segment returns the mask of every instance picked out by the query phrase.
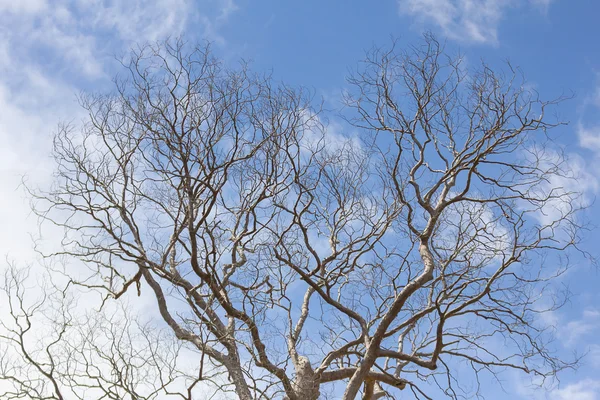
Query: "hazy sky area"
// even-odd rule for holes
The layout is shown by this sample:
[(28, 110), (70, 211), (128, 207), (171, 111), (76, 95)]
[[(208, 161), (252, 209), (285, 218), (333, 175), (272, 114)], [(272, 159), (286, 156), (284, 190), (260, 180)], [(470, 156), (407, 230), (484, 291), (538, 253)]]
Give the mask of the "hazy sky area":
[[(79, 121), (84, 116), (77, 103), (77, 94), (83, 91), (107, 91), (112, 88), (111, 78), (120, 70), (115, 56), (124, 55), (133, 44), (181, 35), (190, 41), (211, 40), (215, 53), (229, 64), (241, 59), (250, 60), (255, 71), (271, 71), (276, 80), (311, 88), (327, 109), (337, 110), (347, 74), (373, 45), (387, 46), (394, 37), (399, 47), (418, 43), (423, 32), (430, 31), (446, 42), (450, 52), (462, 52), (468, 66), (484, 58), (490, 65), (500, 67), (507, 60), (522, 71), (528, 82), (543, 97), (574, 96), (559, 107), (559, 118), (570, 123), (551, 132), (557, 147), (568, 155), (572, 170), (579, 175), (576, 190), (582, 191), (589, 206), (585, 219), (600, 227), (600, 204), (595, 200), (600, 189), (600, 36), (600, 3), (596, 0), (425, 0), (342, 1), (207, 0), (0, 0), (0, 254), (20, 263), (36, 262), (31, 237), (37, 235), (37, 221), (30, 211), (29, 202), (20, 184), (23, 177), (33, 184), (45, 185), (50, 182), (53, 165), (49, 155), (53, 133), (60, 122)], [(492, 380), (480, 382), (490, 399), (600, 399), (600, 271), (583, 258), (560, 280), (573, 294), (570, 302), (561, 311), (544, 316), (556, 328), (557, 348), (565, 354), (589, 352), (578, 371), (565, 371), (558, 387), (549, 393), (531, 392), (520, 375), (510, 372), (502, 375), (505, 393)], [(585, 249), (600, 257), (599, 228), (592, 230), (584, 244)]]

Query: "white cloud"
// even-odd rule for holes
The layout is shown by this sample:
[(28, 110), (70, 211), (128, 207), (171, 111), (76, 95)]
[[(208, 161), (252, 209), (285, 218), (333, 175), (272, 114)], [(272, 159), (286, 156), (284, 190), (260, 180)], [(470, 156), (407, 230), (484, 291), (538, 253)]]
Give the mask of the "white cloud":
[(549, 396), (551, 400), (595, 400), (600, 399), (600, 380), (586, 379), (564, 386), (563, 388), (559, 388), (552, 391)]
[(223, 0), (223, 5), (222, 3), (221, 11), (217, 19), (224, 21), (228, 19), (230, 15), (239, 10), (239, 8), (236, 3), (232, 0)]
[(581, 147), (582, 147), (600, 154), (600, 126), (588, 127), (580, 123), (578, 126), (578, 131), (579, 143)]
[(128, 41), (151, 41), (163, 38), (167, 36), (175, 36), (183, 32), (189, 18), (195, 14), (194, 5), (188, 0), (157, 0), (150, 2), (142, 0), (119, 0), (108, 3), (104, 2), (79, 2), (78, 11), (92, 21), (95, 26), (110, 30), (115, 29), (118, 33), (121, 40)]
[[(581, 343), (581, 339), (588, 337), (596, 332), (600, 329), (600, 310), (591, 308), (584, 309), (579, 318), (574, 318), (567, 322), (556, 312), (545, 312), (540, 314), (540, 319), (544, 326), (551, 326), (555, 329), (557, 339), (559, 339), (562, 345), (568, 348), (571, 348)], [(600, 346), (592, 345), (589, 349), (591, 354), (590, 360), (594, 365), (596, 356), (600, 365)]]
[(400, 13), (415, 18), (419, 23), (427, 25), (431, 24), (441, 29), (442, 33), (452, 39), (468, 42), (485, 43), (497, 43), (498, 27), (508, 9), (528, 3), (544, 9), (548, 7), (551, 0), (398, 0)]
[(588, 364), (595, 368), (600, 368), (600, 345), (598, 344), (593, 344), (588, 348), (587, 360), (586, 360)]
[(53, 68), (71, 75), (95, 78), (103, 76), (105, 63), (115, 55), (128, 48), (135, 42), (153, 41), (169, 36), (177, 36), (184, 31), (189, 21), (196, 16), (196, 6), (189, 0), (118, 0), (110, 1), (56, 0), (51, 7), (41, 0), (15, 1), (0, 0), (0, 10), (13, 11), (8, 13), (0, 14), (0, 39), (3, 43), (1, 48), (11, 55), (11, 61), (19, 63), (38, 63), (48, 69)]
[(514, 388), (520, 399), (535, 400), (600, 400), (600, 380), (585, 378), (564, 385), (555, 381), (545, 381), (540, 378), (536, 378), (530, 377), (531, 380), (520, 375), (513, 375)]
[[(24, 175), (34, 187), (51, 183), (54, 165), (50, 157), (52, 137), (60, 121), (79, 121), (83, 114), (74, 96), (81, 90), (92, 87), (101, 90), (113, 73), (113, 55), (125, 51), (135, 42), (151, 41), (181, 34), (194, 21), (200, 33), (206, 28), (197, 14), (201, 11), (208, 20), (220, 20), (209, 25), (212, 33), (218, 35), (218, 29), (237, 8), (232, 0), (217, 0), (211, 10), (198, 8), (207, 1), (179, 0), (41, 0), (0, 0), (0, 273), (6, 268), (5, 255), (19, 266), (33, 263), (32, 274), (35, 280), (41, 277), (42, 267), (37, 264), (30, 235), (37, 236), (37, 219), (31, 212), (28, 198), (20, 184)], [(155, 299), (145, 290), (140, 298), (135, 298), (131, 311), (149, 317), (148, 308), (154, 308)], [(44, 230), (46, 234), (45, 246), (59, 245), (61, 234), (47, 224)], [(97, 306), (96, 296), (78, 296), (77, 311)]]
[(23, 75), (33, 77), (28, 84), (23, 83), (23, 93), (12, 90), (0, 81), (0, 155), (0, 219), (2, 223), (0, 229), (0, 258), (9, 253), (18, 259), (30, 261), (30, 250), (32, 246), (29, 234), (34, 230), (36, 221), (29, 208), (29, 203), (20, 185), (23, 176), (28, 176), (35, 183), (42, 183), (50, 177), (50, 161), (49, 156), (51, 125), (58, 123), (59, 114), (66, 117), (61, 97), (70, 93), (68, 89), (54, 82), (49, 82), (39, 77), (38, 72), (25, 69)]
[[(52, 164), (50, 159), (51, 137), (60, 121), (78, 121), (82, 115), (75, 96), (82, 89), (92, 86), (102, 88), (113, 74), (114, 55), (127, 50), (133, 43), (157, 40), (183, 33), (191, 22), (200, 22), (199, 13), (209, 20), (219, 20), (221, 25), (238, 8), (232, 0), (220, 0), (213, 2), (186, 0), (58, 0), (50, 3), (46, 0), (0, 0), (0, 222), (0, 259), (8, 253), (15, 259), (28, 261), (32, 260), (30, 233), (35, 233), (37, 221), (31, 214), (28, 202), (20, 186), (22, 175), (36, 182), (49, 183)], [(218, 26), (216, 21), (209, 26), (216, 36)], [(211, 4), (211, 8), (199, 6)], [(200, 23), (196, 28), (204, 29)]]
[(567, 346), (571, 346), (578, 342), (582, 338), (597, 331), (600, 327), (600, 312), (597, 310), (584, 310), (582, 317), (579, 319), (570, 321), (559, 329), (559, 338), (563, 340)]
[[(510, 251), (511, 233), (502, 223), (502, 218), (497, 215), (499, 211), (488, 204), (468, 201), (462, 201), (451, 205), (442, 217), (444, 219), (440, 224), (439, 232), (437, 232), (435, 240), (439, 249), (452, 249), (461, 248), (469, 257), (471, 265), (489, 265), (494, 266), (497, 261), (502, 259), (506, 250)], [(450, 193), (449, 198), (454, 197), (458, 193)], [(451, 253), (454, 250), (447, 250)], [(443, 254), (444, 250), (439, 250)]]
[(5, 11), (15, 13), (33, 13), (38, 12), (46, 8), (47, 4), (46, 0), (0, 0), (0, 11)]
[[(574, 210), (585, 208), (592, 204), (594, 194), (600, 189), (600, 183), (594, 174), (590, 173), (589, 162), (577, 153), (566, 153), (545, 147), (546, 148), (531, 148), (525, 156), (530, 157), (535, 154), (534, 162), (539, 163), (539, 168), (550, 171), (547, 176), (531, 189), (541, 198), (552, 195), (535, 214), (541, 225), (545, 227), (554, 226), (546, 232), (556, 235), (568, 233), (570, 219)], [(529, 203), (525, 203), (524, 207), (530, 207)], [(562, 230), (567, 227), (567, 231)]]

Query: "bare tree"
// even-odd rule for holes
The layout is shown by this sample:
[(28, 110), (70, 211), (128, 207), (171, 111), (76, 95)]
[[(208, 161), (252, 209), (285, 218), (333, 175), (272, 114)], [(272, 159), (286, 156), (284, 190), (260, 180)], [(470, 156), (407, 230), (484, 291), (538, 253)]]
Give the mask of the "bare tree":
[[(198, 368), (189, 366), (182, 362), (186, 351), (183, 344), (155, 325), (140, 322), (124, 307), (110, 309), (106, 308), (101, 312), (91, 312), (75, 305), (75, 300), (69, 290), (59, 290), (56, 286), (35, 282), (29, 268), (19, 269), (12, 265), (5, 272), (3, 285), (0, 286), (1, 299), (8, 304), (7, 313), (2, 315), (0, 326), (0, 399), (50, 400), (77, 399), (81, 400), (102, 399), (124, 399), (147, 400), (156, 399), (166, 393), (190, 400), (198, 381)], [(208, 368), (204, 372), (204, 385), (208, 387), (221, 385)], [(33, 287), (39, 295), (34, 297)]]
[(233, 390), (239, 399), (316, 399), (321, 397), (377, 399), (383, 397), (432, 398), (434, 392), (453, 398), (480, 396), (479, 376), (513, 368), (545, 379), (574, 364), (555, 357), (551, 344), (552, 334), (537, 315), (562, 305), (547, 295), (553, 279), (568, 267), (568, 249), (578, 247), (578, 195), (552, 183), (567, 170), (562, 156), (545, 145), (546, 130), (557, 125), (545, 116), (558, 101), (544, 102), (523, 83), (514, 69), (500, 75), (485, 65), (467, 70), (459, 58), (448, 57), (434, 37), (426, 36), (422, 45), (403, 51), (373, 50), (349, 81), (344, 114), (356, 136), (330, 131), (308, 92), (272, 82), (271, 78), (250, 73), (246, 64), (231, 69), (214, 59), (206, 46), (190, 50), (181, 40), (142, 47), (124, 64), (129, 75), (118, 81), (113, 95), (83, 95), (80, 102), (89, 114), (82, 128), (63, 126), (55, 137), (56, 181), (50, 192), (36, 193), (38, 215), (65, 229), (61, 255), (74, 256), (90, 269), (88, 277), (70, 276), (73, 283), (105, 293), (107, 303), (133, 290), (153, 293), (160, 318), (181, 342), (198, 350), (197, 365), (212, 364), (228, 382), (215, 391)]

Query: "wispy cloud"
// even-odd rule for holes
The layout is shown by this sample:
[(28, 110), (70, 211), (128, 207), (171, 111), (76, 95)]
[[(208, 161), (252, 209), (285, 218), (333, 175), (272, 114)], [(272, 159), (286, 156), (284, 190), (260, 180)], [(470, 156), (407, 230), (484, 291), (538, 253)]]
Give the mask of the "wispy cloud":
[(414, 18), (421, 25), (432, 25), (440, 29), (444, 35), (452, 39), (465, 42), (486, 43), (496, 43), (498, 39), (498, 27), (506, 12), (512, 8), (530, 4), (545, 11), (552, 0), (398, 0), (400, 13)]
[[(218, 29), (237, 8), (233, 0), (85, 0), (0, 0), (0, 222), (0, 259), (8, 253), (18, 261), (32, 261), (30, 233), (36, 233), (36, 220), (32, 216), (23, 191), (19, 189), (22, 175), (35, 182), (49, 182), (52, 165), (49, 157), (52, 133), (59, 121), (79, 121), (81, 112), (76, 100), (76, 94), (83, 89), (103, 86), (113, 74), (114, 56), (125, 51), (135, 43), (157, 40), (185, 33), (192, 24), (195, 34), (210, 30), (214, 36), (220, 34)], [(202, 24), (202, 18), (212, 22), (210, 26)]]
[(539, 378), (532, 378), (531, 382), (527, 379), (523, 379), (523, 377), (515, 375), (513, 378), (514, 387), (520, 399), (527, 400), (600, 400), (600, 380), (587, 378), (580, 379), (563, 386), (560, 382), (554, 381), (544, 381)]
[(42, 184), (50, 179), (50, 172), (52, 168), (49, 157), (53, 127), (60, 118), (77, 118), (79, 111), (73, 108), (74, 103), (72, 87), (45, 76), (42, 71), (34, 67), (23, 65), (20, 73), (11, 75), (15, 82), (10, 83), (0, 80), (0, 218), (2, 222), (0, 229), (0, 270), (2, 270), (3, 257), (8, 254), (13, 258), (22, 261), (32, 261), (30, 233), (35, 232), (36, 221), (29, 208), (29, 202), (20, 186), (22, 178), (30, 179), (31, 184)]
[(194, 5), (190, 0), (156, 0), (152, 1), (134, 0), (117, 0), (109, 2), (103, 1), (55, 0), (51, 5), (41, 0), (14, 1), (0, 0), (0, 10), (6, 11), (0, 15), (0, 40), (11, 56), (11, 65), (22, 63), (46, 63), (46, 69), (53, 68), (80, 76), (98, 78), (103, 74), (103, 61), (112, 57), (115, 52), (128, 47), (134, 42), (152, 41), (171, 35), (177, 35), (184, 31), (187, 23), (196, 13)]
[(553, 390), (549, 396), (551, 400), (595, 400), (600, 399), (600, 380), (587, 379), (563, 386), (565, 387)]
[(587, 363), (590, 365), (595, 368), (600, 368), (600, 345), (598, 344), (591, 344), (587, 356)]
[(586, 126), (580, 123), (577, 130), (580, 146), (596, 153), (600, 155), (600, 126)]
[(578, 342), (582, 338), (597, 331), (600, 327), (600, 311), (592, 309), (588, 309), (583, 311), (581, 318), (570, 321), (559, 330), (559, 338), (563, 340), (567, 346), (571, 346)]
[[(235, 10), (235, 3), (230, 0), (210, 1), (211, 8), (199, 7), (210, 2), (204, 0), (0, 0), (0, 278), (7, 265), (5, 256), (20, 267), (32, 263), (32, 285), (46, 277), (42, 263), (37, 263), (31, 236), (38, 237), (38, 221), (30, 210), (29, 199), (20, 185), (24, 177), (33, 188), (51, 184), (54, 165), (50, 157), (52, 135), (60, 121), (78, 122), (83, 115), (75, 97), (78, 92), (92, 87), (100, 91), (113, 75), (114, 56), (125, 51), (135, 43), (157, 40), (184, 33), (193, 22), (194, 32), (201, 36), (208, 31), (208, 25), (202, 24), (200, 16), (210, 21), (219, 19), (219, 25), (210, 24), (210, 33), (218, 35), (218, 29)], [(129, 310), (132, 314), (151, 315), (143, 310), (155, 301), (145, 293), (142, 298), (136, 298)], [(46, 225), (44, 231), (47, 240), (43, 244), (53, 249), (59, 243), (62, 232)], [(77, 313), (84, 314), (82, 310), (91, 310), (97, 305), (94, 298), (87, 296), (78, 300)], [(45, 325), (35, 318), (34, 331)], [(31, 294), (36, 297), (39, 286)], [(72, 271), (81, 270), (78, 264)], [(0, 307), (2, 316), (6, 310)]]
[(594, 197), (600, 188), (600, 183), (595, 174), (591, 173), (589, 167), (589, 161), (574, 151), (567, 153), (547, 147), (541, 150), (537, 149), (531, 151), (536, 152), (541, 161), (541, 167), (551, 170), (556, 168), (555, 173), (549, 175), (534, 189), (544, 196), (552, 195), (535, 215), (543, 227), (553, 225), (553, 235), (569, 234), (569, 220), (574, 209), (584, 209), (590, 206), (593, 202)]
[[(556, 338), (560, 341), (561, 345), (567, 348), (572, 348), (580, 344), (582, 339), (587, 338), (596, 333), (600, 328), (600, 310), (593, 308), (585, 308), (579, 317), (571, 318), (568, 320), (556, 312), (546, 312), (539, 315), (544, 326), (550, 326), (554, 327), (556, 334)], [(592, 346), (588, 349), (591, 352), (596, 352), (600, 361), (600, 346), (596, 346), (597, 350)], [(598, 360), (591, 360), (594, 364)]]
[(0, 11), (15, 13), (24, 13), (39, 12), (47, 7), (47, 0), (22, 0), (18, 1), (12, 0), (0, 0)]

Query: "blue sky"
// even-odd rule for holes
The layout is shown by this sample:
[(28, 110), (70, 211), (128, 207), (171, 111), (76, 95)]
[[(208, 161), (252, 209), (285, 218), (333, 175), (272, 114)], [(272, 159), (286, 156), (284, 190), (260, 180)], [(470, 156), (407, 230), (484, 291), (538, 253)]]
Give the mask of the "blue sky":
[[(110, 87), (110, 79), (118, 68), (113, 55), (123, 54), (133, 43), (183, 34), (190, 40), (211, 40), (218, 54), (231, 63), (241, 58), (252, 60), (256, 70), (273, 72), (275, 77), (290, 84), (308, 86), (333, 109), (348, 72), (364, 56), (364, 51), (374, 45), (389, 45), (391, 36), (399, 39), (399, 46), (418, 42), (423, 31), (430, 30), (446, 40), (451, 51), (461, 51), (470, 63), (482, 58), (496, 66), (507, 59), (521, 68), (530, 84), (546, 98), (573, 93), (576, 97), (560, 106), (560, 117), (571, 122), (553, 133), (558, 143), (569, 155), (573, 169), (582, 176), (575, 188), (584, 192), (591, 203), (586, 219), (600, 227), (600, 203), (594, 200), (600, 187), (600, 109), (600, 23), (600, 2), (593, 0), (417, 0), (348, 1), (201, 0), (0, 0), (0, 254), (24, 261), (33, 259), (29, 234), (35, 231), (36, 224), (19, 184), (23, 174), (32, 182), (48, 183), (52, 166), (49, 156), (52, 131), (60, 121), (77, 120), (82, 117), (75, 95), (82, 90), (104, 90)], [(570, 303), (560, 312), (547, 316), (548, 322), (556, 326), (559, 350), (565, 354), (590, 351), (577, 373), (566, 372), (559, 387), (548, 393), (532, 393), (525, 388), (525, 381), (516, 375), (504, 374), (505, 388), (513, 398), (585, 399), (600, 399), (600, 294), (597, 289), (600, 279), (599, 271), (582, 260), (564, 279), (574, 294)], [(595, 244), (599, 231), (594, 230), (586, 241), (587, 249), (599, 255)], [(498, 389), (490, 384), (488, 391), (492, 398), (506, 398), (506, 393), (494, 394)]]

